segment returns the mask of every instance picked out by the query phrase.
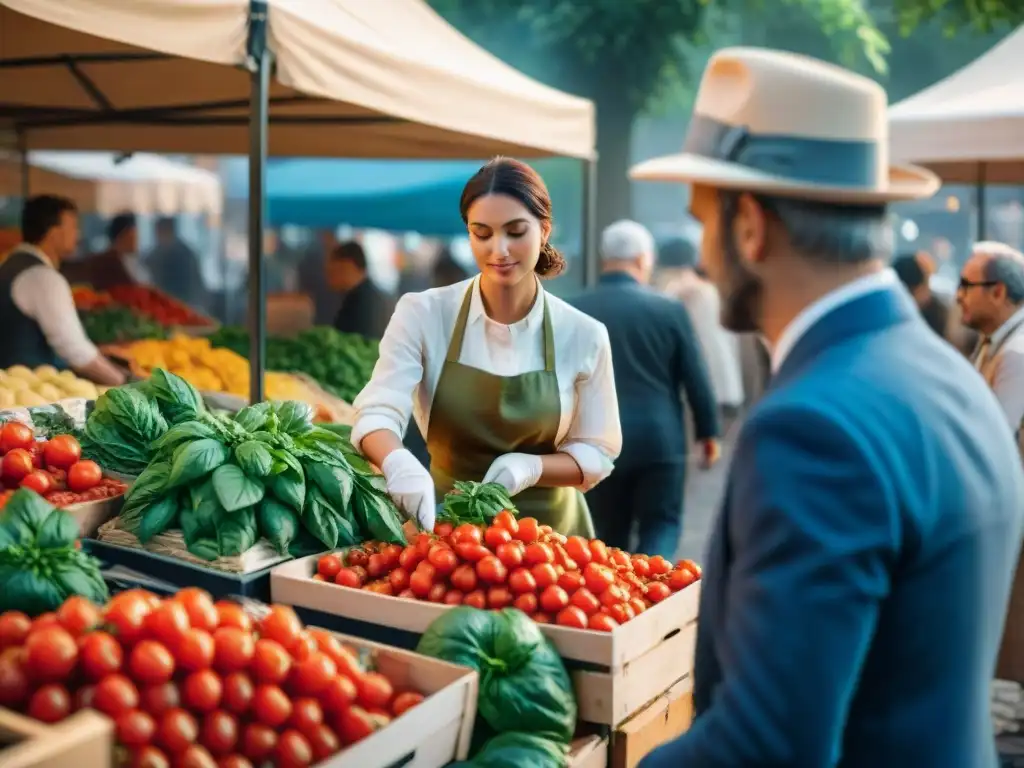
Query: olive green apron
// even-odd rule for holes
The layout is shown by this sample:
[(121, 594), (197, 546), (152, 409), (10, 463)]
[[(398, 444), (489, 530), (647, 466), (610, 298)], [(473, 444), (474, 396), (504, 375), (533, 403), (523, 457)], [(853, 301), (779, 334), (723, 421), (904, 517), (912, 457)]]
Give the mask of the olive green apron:
[[(433, 398), (427, 432), (427, 445), (431, 460), (431, 471), (439, 498), (450, 491), (455, 480), (480, 482), (496, 457), (513, 452), (541, 455), (556, 453), (556, 438), (561, 416), (561, 403), (556, 372), (553, 333), (546, 298), (543, 312), (544, 369), (511, 376), (498, 376), (459, 362), (475, 283), (471, 283), (464, 297)], [(565, 535), (593, 536), (593, 524), (582, 493), (573, 488), (548, 488), (532, 487), (513, 497), (520, 516), (529, 516)]]

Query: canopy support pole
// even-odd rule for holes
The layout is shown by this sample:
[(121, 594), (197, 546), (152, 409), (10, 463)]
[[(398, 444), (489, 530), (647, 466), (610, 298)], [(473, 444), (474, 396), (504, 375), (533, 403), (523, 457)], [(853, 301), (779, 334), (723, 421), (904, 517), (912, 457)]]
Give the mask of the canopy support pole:
[(582, 167), (583, 181), (582, 187), (581, 252), (583, 271), (583, 288), (589, 288), (596, 285), (599, 269), (597, 249), (596, 217), (597, 203), (597, 159), (589, 159), (583, 161)]
[(986, 239), (987, 229), (986, 190), (986, 175), (987, 168), (985, 163), (979, 163), (976, 187), (976, 242), (981, 242)]
[(27, 145), (27, 139), (23, 130), (18, 130), (17, 135), (17, 149), (19, 154), (22, 207), (27, 202), (30, 196), (30, 176), (31, 168), (29, 160), (29, 153)]
[(250, 10), (246, 64), (251, 76), (250, 109), (249, 192), (248, 238), (249, 260), (250, 403), (254, 404), (264, 400), (265, 393), (264, 384), (266, 337), (266, 271), (263, 234), (266, 215), (266, 201), (265, 190), (269, 121), (269, 91), (272, 66), (272, 54), (267, 47), (267, 0), (250, 0)]

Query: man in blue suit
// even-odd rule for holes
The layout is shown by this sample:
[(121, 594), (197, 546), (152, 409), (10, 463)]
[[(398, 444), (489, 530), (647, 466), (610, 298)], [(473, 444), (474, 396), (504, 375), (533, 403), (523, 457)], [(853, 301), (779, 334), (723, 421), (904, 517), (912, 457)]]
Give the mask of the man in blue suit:
[(999, 406), (971, 365), (931, 332), (885, 262), (892, 254), (885, 206), (892, 201), (928, 197), (939, 185), (932, 173), (913, 167), (888, 168), (885, 93), (872, 81), (812, 59), (757, 48), (718, 51), (705, 71), (683, 154), (648, 161), (632, 169), (632, 178), (693, 183), (691, 211), (704, 225), (702, 261), (722, 294), (723, 322), (734, 331), (761, 331), (772, 349), (773, 380), (741, 430), (721, 512), (707, 552), (694, 676), (695, 719), (688, 733), (647, 755), (641, 768), (994, 768), (997, 763), (989, 711), (989, 689), (1024, 524), (1024, 471)]

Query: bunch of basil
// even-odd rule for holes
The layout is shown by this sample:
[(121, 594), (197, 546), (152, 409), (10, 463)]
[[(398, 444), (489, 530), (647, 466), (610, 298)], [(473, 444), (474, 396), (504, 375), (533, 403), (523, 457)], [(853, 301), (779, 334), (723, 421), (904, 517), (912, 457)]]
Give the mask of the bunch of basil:
[(207, 561), (242, 554), (264, 536), (281, 554), (297, 555), (352, 545), (368, 539), (405, 544), (400, 515), (386, 493), (383, 478), (373, 474), (368, 466), (352, 466), (352, 448), (345, 437), (312, 424), (313, 408), (298, 401), (263, 402), (243, 409), (233, 416), (204, 414), (204, 418), (178, 423), (152, 444), (153, 458), (126, 495), (120, 526), (145, 542), (167, 529), (181, 528), (189, 552)]
[(517, 510), (506, 488), (498, 483), (481, 483), (470, 481), (455, 481), (452, 490), (444, 498), (437, 517), (439, 521), (449, 522), (455, 525), (466, 523), (488, 525), (500, 511), (508, 510), (517, 515)]
[(18, 610), (32, 616), (55, 610), (71, 595), (80, 595), (102, 605), (109, 597), (108, 589), (101, 575), (99, 562), (76, 547), (79, 532), (78, 523), (68, 512), (54, 507), (30, 489), (19, 489), (10, 497), (0, 517), (0, 611)]

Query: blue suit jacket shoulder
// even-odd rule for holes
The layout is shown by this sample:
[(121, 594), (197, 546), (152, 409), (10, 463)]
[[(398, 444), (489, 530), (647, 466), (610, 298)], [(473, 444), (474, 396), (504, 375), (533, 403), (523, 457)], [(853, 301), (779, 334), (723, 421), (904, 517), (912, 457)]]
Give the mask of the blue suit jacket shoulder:
[(797, 345), (741, 433), (730, 474), (725, 504), (713, 535), (706, 565), (695, 675), (695, 698), (700, 713), (689, 734), (653, 753), (642, 765), (647, 766), (928, 766), (934, 768), (995, 765), (987, 696), (1024, 519), (1024, 477), (1012, 438), (993, 397), (972, 367), (922, 323), (903, 291), (882, 291), (855, 301), (824, 318)]

